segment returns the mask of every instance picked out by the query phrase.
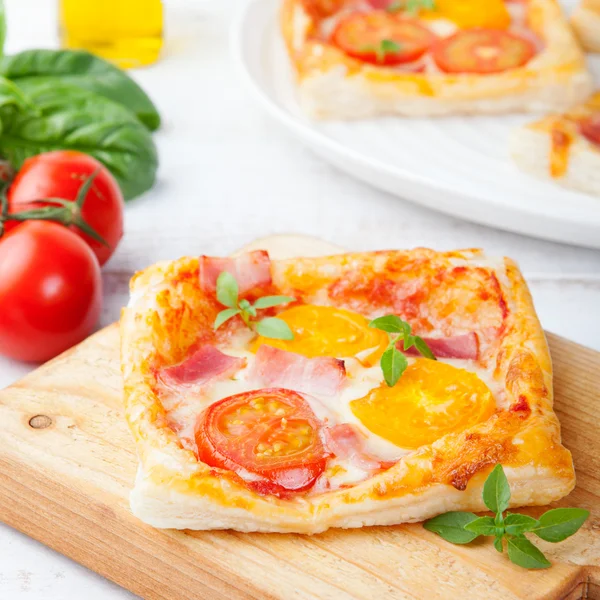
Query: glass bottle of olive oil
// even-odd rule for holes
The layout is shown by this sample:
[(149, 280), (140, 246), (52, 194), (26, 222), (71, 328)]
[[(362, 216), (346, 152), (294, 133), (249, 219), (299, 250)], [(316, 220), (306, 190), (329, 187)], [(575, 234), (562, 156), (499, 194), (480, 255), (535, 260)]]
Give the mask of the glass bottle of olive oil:
[(163, 11), (162, 0), (60, 0), (60, 33), (63, 47), (74, 49), (85, 49), (115, 63), (122, 68), (133, 68), (154, 63), (158, 58), (163, 42)]

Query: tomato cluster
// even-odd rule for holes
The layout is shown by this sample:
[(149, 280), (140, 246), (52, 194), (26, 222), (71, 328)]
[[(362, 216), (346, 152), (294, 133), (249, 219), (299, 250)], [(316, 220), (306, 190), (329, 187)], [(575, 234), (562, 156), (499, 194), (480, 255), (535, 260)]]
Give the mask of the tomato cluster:
[(38, 155), (26, 161), (9, 188), (3, 202), (0, 250), (0, 353), (16, 359), (37, 362), (49, 359), (84, 339), (97, 324), (102, 304), (102, 284), (100, 268), (113, 253), (123, 234), (123, 196), (115, 179), (104, 166), (91, 156), (73, 151), (56, 151)]

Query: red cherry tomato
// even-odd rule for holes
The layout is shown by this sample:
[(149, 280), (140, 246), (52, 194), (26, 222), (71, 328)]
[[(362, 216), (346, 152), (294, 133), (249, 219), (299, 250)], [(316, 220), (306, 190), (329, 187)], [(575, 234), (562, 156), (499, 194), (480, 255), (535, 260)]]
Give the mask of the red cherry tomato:
[(0, 239), (0, 353), (16, 359), (37, 362), (49, 359), (79, 342), (91, 333), (100, 315), (102, 285), (99, 264), (92, 251), (81, 238), (60, 224), (44, 221), (30, 221), (20, 225)]
[[(74, 202), (81, 186), (91, 174), (100, 169), (85, 200), (81, 214), (82, 218), (107, 242), (107, 247), (81, 231), (77, 226), (71, 224), (70, 228), (90, 246), (96, 255), (101, 265), (105, 263), (114, 251), (123, 234), (123, 218), (124, 200), (117, 182), (108, 169), (93, 157), (83, 153), (67, 150), (49, 152), (35, 156), (26, 160), (8, 191), (9, 212), (29, 210), (50, 205), (46, 203), (31, 204), (32, 201), (46, 198), (60, 198)], [(8, 221), (9, 229), (15, 226), (18, 222)]]
[(442, 71), (449, 73), (466, 73), (487, 74), (498, 73), (523, 66), (536, 54), (536, 48), (531, 41), (514, 33), (491, 29), (472, 29), (460, 31), (449, 37), (441, 40), (435, 44), (432, 51), (435, 62)]
[(296, 392), (280, 388), (269, 388), (242, 393), (224, 399), (212, 405), (201, 415), (196, 428), (196, 438), (199, 459), (206, 464), (240, 473), (245, 471), (257, 477), (249, 485), (260, 492), (281, 495), (310, 489), (325, 468), (326, 455), (320, 436), (320, 424), (306, 401)]
[(580, 122), (579, 126), (581, 134), (585, 137), (591, 142), (600, 146), (600, 113), (596, 113), (590, 117)]
[(354, 12), (339, 21), (331, 36), (332, 42), (348, 55), (359, 60), (373, 64), (389, 66), (412, 62), (423, 56), (436, 40), (435, 34), (414, 20), (379, 10), (367, 12)]

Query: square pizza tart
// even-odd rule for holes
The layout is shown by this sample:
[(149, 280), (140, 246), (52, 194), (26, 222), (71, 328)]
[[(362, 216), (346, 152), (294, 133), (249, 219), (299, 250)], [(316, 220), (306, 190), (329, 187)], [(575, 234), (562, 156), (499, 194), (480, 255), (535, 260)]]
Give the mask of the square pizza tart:
[(450, 510), (483, 510), (482, 486), (491, 469), (501, 462), (511, 483), (511, 506), (544, 505), (571, 492), (576, 479), (570, 453), (561, 444), (559, 423), (553, 411), (552, 371), (548, 348), (526, 285), (516, 265), (509, 259), (489, 259), (479, 250), (444, 252), (417, 250), (342, 254), (328, 257), (271, 260), (266, 251), (254, 251), (234, 258), (188, 257), (150, 267), (132, 278), (130, 303), (122, 315), (121, 328), (126, 417), (136, 443), (140, 464), (130, 503), (134, 515), (155, 527), (313, 533), (332, 527), (357, 527), (419, 521)]
[(515, 161), (520, 168), (538, 177), (556, 182), (565, 187), (600, 196), (600, 91), (586, 102), (563, 114), (549, 116), (514, 131), (511, 141), (511, 153)]
[(571, 18), (571, 23), (581, 43), (585, 49), (594, 52), (600, 52), (600, 0), (581, 0), (580, 4), (575, 10)]
[(591, 79), (580, 47), (556, 0), (391, 0), (283, 0), (282, 30), (290, 58), (296, 73), (300, 104), (309, 115), (316, 118), (351, 119), (384, 115), (429, 116), (459, 114), (493, 114), (510, 112), (564, 110), (591, 94)]

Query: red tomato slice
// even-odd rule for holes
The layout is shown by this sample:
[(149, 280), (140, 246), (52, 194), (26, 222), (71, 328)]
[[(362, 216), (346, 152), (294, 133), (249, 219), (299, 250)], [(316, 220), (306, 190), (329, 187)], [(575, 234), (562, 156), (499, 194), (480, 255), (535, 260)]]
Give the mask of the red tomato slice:
[(227, 469), (238, 473), (245, 471), (257, 476), (257, 481), (250, 484), (256, 491), (278, 495), (306, 490), (311, 487), (324, 470), (327, 456), (321, 441), (320, 424), (304, 398), (294, 391), (281, 388), (270, 388), (251, 391), (228, 397), (210, 406), (201, 416), (196, 427), (196, 438), (199, 459), (208, 465)]
[(414, 20), (402, 17), (379, 10), (366, 13), (362, 12), (355, 12), (340, 20), (332, 34), (331, 41), (348, 55), (359, 60), (373, 64), (390, 66), (415, 61), (425, 54), (437, 38), (432, 32)]
[(600, 113), (597, 113), (586, 119), (579, 124), (581, 134), (585, 137), (591, 142), (600, 146)]
[(433, 58), (440, 69), (448, 73), (466, 73), (487, 74), (498, 73), (523, 66), (536, 54), (536, 48), (531, 41), (515, 34), (500, 30), (486, 29), (473, 29), (460, 31), (453, 35), (438, 42), (433, 48)]

